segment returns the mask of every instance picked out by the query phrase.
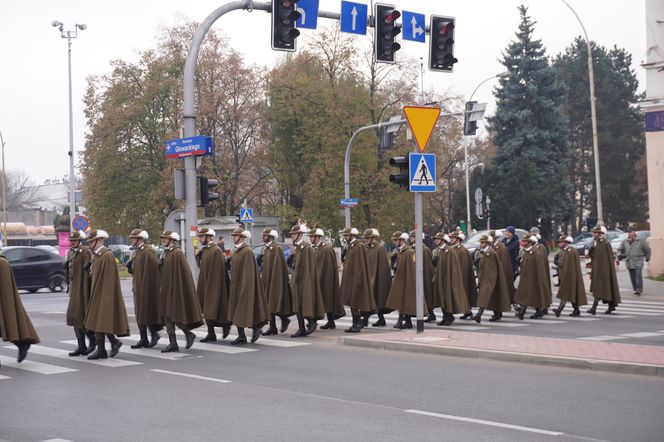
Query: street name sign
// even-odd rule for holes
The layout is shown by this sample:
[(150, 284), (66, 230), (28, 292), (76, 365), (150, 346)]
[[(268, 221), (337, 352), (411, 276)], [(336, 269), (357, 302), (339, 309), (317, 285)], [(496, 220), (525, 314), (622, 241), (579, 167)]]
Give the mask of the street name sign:
[(240, 220), (244, 223), (251, 223), (254, 221), (253, 214), (253, 209), (251, 208), (241, 208), (240, 211)]
[(424, 151), (439, 117), (441, 109), (436, 107), (404, 106), (403, 110), (420, 153)]
[(342, 1), (341, 5), (340, 26), (341, 32), (351, 33), (365, 35), (367, 30), (367, 24), (368, 8), (366, 4), (363, 4), (346, 1)]
[(169, 140), (165, 142), (165, 157), (168, 159), (175, 159), (193, 156), (202, 156), (214, 154), (214, 143), (212, 137), (202, 136), (194, 136), (191, 137)]
[(302, 15), (296, 21), (296, 28), (313, 29), (317, 29), (317, 24), (319, 5), (319, 0), (299, 0), (296, 4), (297, 11)]
[(403, 11), (402, 20), (403, 34), (403, 39), (423, 43), (425, 43), (425, 15), (423, 14), (407, 11)]
[(347, 207), (350, 208), (356, 207), (359, 204), (359, 200), (356, 198), (345, 198), (340, 200), (340, 207), (345, 208)]
[(410, 192), (436, 192), (436, 154), (411, 153), (409, 155), (409, 172)]

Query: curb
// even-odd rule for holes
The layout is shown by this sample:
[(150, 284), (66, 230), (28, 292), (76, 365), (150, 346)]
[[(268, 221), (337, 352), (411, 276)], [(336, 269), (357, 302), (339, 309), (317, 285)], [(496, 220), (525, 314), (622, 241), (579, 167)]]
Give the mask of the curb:
[(483, 359), (536, 364), (541, 365), (592, 370), (596, 371), (664, 377), (664, 366), (660, 365), (637, 363), (617, 362), (604, 360), (586, 359), (562, 356), (529, 354), (469, 348), (433, 346), (424, 344), (383, 341), (353, 337), (337, 337), (337, 345), (414, 353)]

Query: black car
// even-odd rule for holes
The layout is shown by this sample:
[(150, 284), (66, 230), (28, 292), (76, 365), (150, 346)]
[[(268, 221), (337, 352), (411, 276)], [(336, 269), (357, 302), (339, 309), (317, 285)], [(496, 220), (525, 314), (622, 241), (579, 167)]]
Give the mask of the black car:
[(32, 293), (42, 288), (49, 288), (52, 292), (63, 291), (67, 288), (67, 283), (65, 279), (64, 268), (65, 259), (47, 250), (35, 247), (29, 247), (16, 246), (2, 248), (2, 253), (8, 260), (12, 268), (18, 289), (25, 289)]

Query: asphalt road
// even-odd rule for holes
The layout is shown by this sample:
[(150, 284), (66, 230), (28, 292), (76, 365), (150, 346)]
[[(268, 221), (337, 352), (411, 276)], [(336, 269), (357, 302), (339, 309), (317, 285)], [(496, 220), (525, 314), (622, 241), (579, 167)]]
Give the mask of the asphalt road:
[[(38, 293), (21, 295), (43, 342), (32, 349), (26, 362), (15, 364), (16, 348), (7, 343), (0, 344), (0, 440), (19, 441), (68, 440), (72, 441), (257, 440), (405, 440), (541, 441), (554, 440), (661, 441), (664, 433), (664, 379), (505, 362), (357, 349), (336, 345), (336, 338), (343, 330), (319, 331), (302, 341), (285, 336), (265, 338), (238, 351), (226, 342), (206, 345), (197, 342), (192, 349), (164, 356), (159, 351), (167, 341), (164, 337), (155, 349), (130, 351), (131, 338), (123, 338), (125, 345), (116, 358), (98, 362), (65, 356), (74, 347), (72, 330), (64, 325), (67, 294)], [(628, 315), (634, 318), (603, 317), (599, 320), (548, 324), (549, 319), (518, 327), (496, 326), (485, 331), (543, 336), (617, 334), (634, 330), (664, 330), (662, 315)], [(620, 341), (661, 345), (663, 335), (624, 339)], [(133, 312), (129, 281), (123, 281), (128, 312)], [(371, 328), (362, 333), (383, 333)]]

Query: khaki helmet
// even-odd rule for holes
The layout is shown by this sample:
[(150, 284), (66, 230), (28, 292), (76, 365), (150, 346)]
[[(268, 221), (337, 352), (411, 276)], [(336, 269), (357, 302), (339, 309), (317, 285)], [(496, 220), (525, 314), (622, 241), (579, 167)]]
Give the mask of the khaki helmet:
[(212, 229), (205, 227), (201, 228), (199, 228), (197, 232), (197, 236), (209, 236), (214, 237), (216, 234), (216, 232)]
[(130, 233), (128, 237), (131, 239), (139, 238), (145, 240), (149, 238), (147, 231), (140, 229), (133, 229)]
[(71, 231), (69, 235), (69, 240), (72, 241), (81, 241), (86, 239), (87, 235), (82, 231)]
[(343, 235), (345, 235), (358, 236), (359, 234), (358, 230), (356, 228), (352, 227), (345, 227), (341, 233)]
[(177, 233), (169, 230), (165, 230), (160, 236), (160, 238), (167, 238), (176, 241), (180, 241), (180, 235)]
[(94, 241), (98, 239), (108, 239), (109, 237), (108, 233), (104, 230), (100, 229), (95, 229), (97, 230), (92, 230), (89, 234), (87, 241), (90, 242)]

